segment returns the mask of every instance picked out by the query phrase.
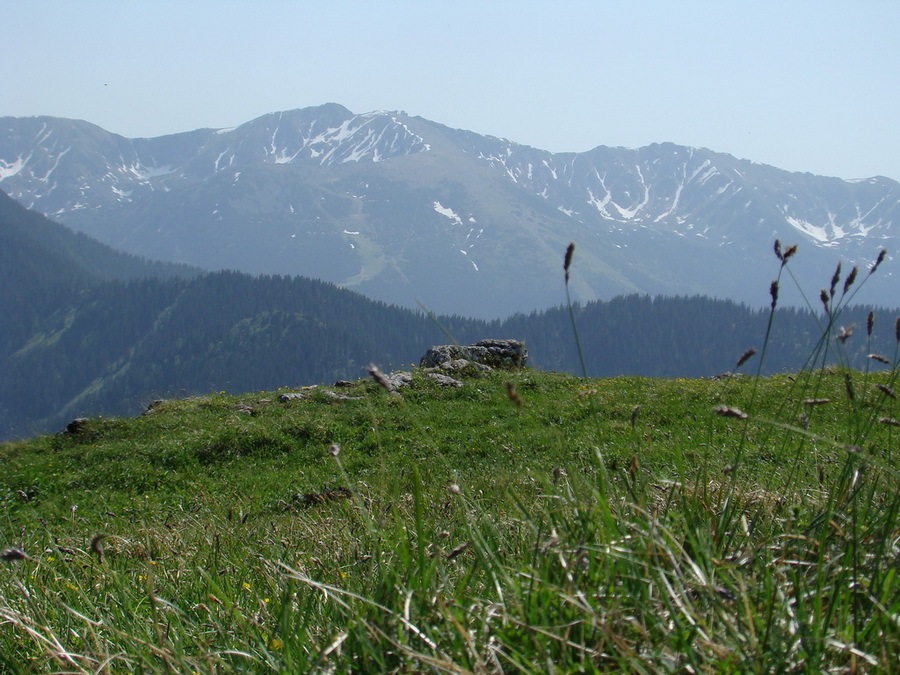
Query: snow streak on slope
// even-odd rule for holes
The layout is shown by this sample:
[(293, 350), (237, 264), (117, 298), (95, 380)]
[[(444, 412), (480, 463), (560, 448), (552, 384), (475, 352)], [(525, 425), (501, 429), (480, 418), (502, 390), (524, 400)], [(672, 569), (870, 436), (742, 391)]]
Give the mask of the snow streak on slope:
[(364, 161), (379, 162), (392, 158), (429, 150), (431, 146), (392, 113), (375, 112), (353, 116), (344, 120), (340, 124), (323, 128), (319, 120), (304, 121), (298, 125), (292, 117), (284, 121), (282, 112), (271, 124), (271, 134), (264, 153), (277, 164), (288, 164), (296, 161), (311, 160), (321, 165)]

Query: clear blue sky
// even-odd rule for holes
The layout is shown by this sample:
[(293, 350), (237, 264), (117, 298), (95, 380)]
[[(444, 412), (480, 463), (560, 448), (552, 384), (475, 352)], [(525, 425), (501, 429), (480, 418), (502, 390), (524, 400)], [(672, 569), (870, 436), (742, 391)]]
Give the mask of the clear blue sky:
[(337, 102), (356, 112), (399, 109), (454, 127), (502, 137), (552, 151), (583, 151), (599, 145), (635, 147), (663, 141), (708, 148), (787, 169), (850, 178), (885, 175), (900, 181), (900, 0), (743, 1), (531, 0), (324, 0), (320, 1), (230, 0), (2, 0), (0, 4), (2, 64), (0, 116), (51, 115), (84, 119), (127, 137), (148, 137), (205, 127), (230, 127), (269, 112)]

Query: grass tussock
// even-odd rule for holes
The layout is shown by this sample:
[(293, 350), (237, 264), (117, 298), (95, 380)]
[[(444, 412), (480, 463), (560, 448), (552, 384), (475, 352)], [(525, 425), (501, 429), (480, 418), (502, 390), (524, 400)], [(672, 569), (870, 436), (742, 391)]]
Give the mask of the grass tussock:
[[(15, 673), (439, 672), (458, 673), (555, 672), (854, 672), (893, 673), (900, 670), (900, 494), (896, 390), (900, 348), (859, 373), (843, 366), (841, 351), (872, 334), (873, 314), (865, 331), (840, 328), (840, 312), (861, 282), (857, 271), (844, 278), (838, 269), (822, 294), (822, 341), (802, 371), (779, 376), (737, 375), (705, 380), (594, 379), (528, 371), (471, 374), (461, 388), (445, 389), (418, 372), (400, 393), (384, 386), (379, 369), (342, 390), (346, 398), (317, 395), (281, 401), (278, 392), (157, 402), (139, 419), (84, 420), (70, 432), (0, 447), (0, 671)], [(736, 356), (736, 370), (765, 359), (766, 335), (757, 345)], [(776, 247), (780, 282), (796, 249)]]

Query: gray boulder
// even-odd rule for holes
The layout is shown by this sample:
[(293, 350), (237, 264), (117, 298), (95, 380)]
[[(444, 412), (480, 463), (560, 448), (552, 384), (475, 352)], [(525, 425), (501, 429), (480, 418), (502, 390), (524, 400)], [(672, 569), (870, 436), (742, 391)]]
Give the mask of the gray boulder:
[(467, 346), (453, 345), (434, 346), (420, 359), (420, 366), (424, 368), (442, 367), (446, 364), (451, 364), (455, 361), (462, 359), (495, 368), (517, 368), (524, 367), (527, 361), (527, 350), (523, 341), (510, 340), (486, 339)]

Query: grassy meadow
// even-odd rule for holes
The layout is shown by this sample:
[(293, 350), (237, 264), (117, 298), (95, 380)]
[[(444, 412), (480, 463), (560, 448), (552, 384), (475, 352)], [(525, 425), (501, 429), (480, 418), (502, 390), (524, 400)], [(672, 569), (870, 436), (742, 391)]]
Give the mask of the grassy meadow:
[(303, 398), (282, 402), (279, 391), (158, 401), (137, 419), (88, 419), (68, 432), (0, 445), (0, 673), (530, 672), (738, 673), (900, 672), (900, 428), (896, 397), (898, 353), (873, 356), (864, 372), (818, 361), (828, 351), (838, 355), (847, 340), (864, 340), (872, 325), (838, 333), (839, 296), (833, 281), (820, 349), (802, 371), (767, 378), (753, 374), (764, 355), (764, 339), (759, 353), (735, 353), (734, 374), (708, 379), (587, 378), (524, 369), (465, 374), (462, 388), (443, 387), (413, 367), (413, 385), (390, 393), (373, 379), (305, 390)]

